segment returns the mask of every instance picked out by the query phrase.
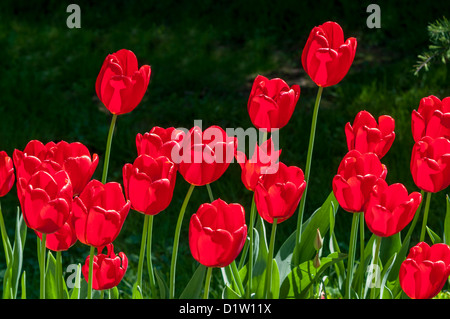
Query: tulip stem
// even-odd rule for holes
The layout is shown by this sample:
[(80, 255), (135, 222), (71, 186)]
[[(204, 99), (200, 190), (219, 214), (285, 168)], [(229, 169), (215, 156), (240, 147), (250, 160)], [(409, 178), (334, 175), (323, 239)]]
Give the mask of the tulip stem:
[[(379, 254), (381, 243), (382, 237), (378, 236), (376, 236), (376, 245), (374, 255), (372, 261), (373, 259), (372, 266), (372, 272), (371, 272), (373, 275), (376, 265), (378, 264)], [(375, 295), (376, 287), (372, 287), (371, 290), (370, 299), (375, 299)]]
[(94, 246), (90, 246), (89, 265), (88, 284), (87, 299), (92, 299), (92, 289), (93, 271), (93, 263), (95, 248)]
[(42, 237), (40, 245), (40, 273), (40, 299), (45, 299), (45, 278), (46, 264), (45, 260), (46, 248), (46, 234), (42, 232)]
[(306, 200), (306, 198), (309, 182), (310, 171), (313, 151), (318, 114), (323, 88), (323, 87), (319, 86), (316, 98), (314, 109), (309, 142), (305, 172), (305, 176), (306, 186), (301, 199), (300, 203), (298, 219), (297, 226), (296, 239), (297, 239), (296, 243), (300, 243), (301, 239), (302, 228), (303, 218)]
[(270, 239), (268, 256), (266, 272), (266, 281), (265, 285), (266, 289), (266, 299), (270, 299), (273, 297), (272, 294), (272, 283), (271, 285), (272, 277), (272, 269), (274, 250), (275, 238), (277, 226), (277, 218), (274, 218), (272, 226), (271, 235)]
[(154, 295), (155, 293), (156, 287), (154, 274), (153, 270), (151, 254), (152, 238), (153, 221), (154, 217), (153, 215), (146, 215), (149, 221), (148, 223), (147, 242), (147, 252), (146, 254), (147, 258), (148, 274), (149, 272), (150, 284), (151, 291)]
[(62, 255), (61, 251), (57, 251), (56, 254), (56, 276), (58, 293), (58, 297), (62, 299), (63, 299), (63, 286), (62, 267)]
[(142, 275), (143, 269), (144, 257), (146, 245), (146, 241), (148, 234), (148, 225), (149, 221), (148, 216), (150, 215), (145, 215), (144, 218), (144, 224), (142, 234), (140, 252), (138, 264), (137, 283), (137, 284), (140, 288), (142, 291)]
[(176, 265), (178, 250), (179, 240), (180, 236), (181, 226), (186, 208), (195, 187), (196, 186), (191, 184), (189, 189), (187, 193), (181, 208), (176, 226), (175, 234), (174, 239), (172, 256), (170, 272), (169, 295), (169, 299), (173, 299), (175, 295), (175, 279)]
[[(360, 212), (359, 215), (360, 213), (360, 265), (364, 266), (365, 262), (365, 258), (364, 254), (365, 248), (365, 230), (364, 226), (365, 226), (364, 212)], [(363, 287), (362, 281), (361, 279), (360, 292), (361, 294), (363, 290), (362, 286)]]
[(351, 291), (351, 287), (353, 275), (353, 271), (355, 256), (356, 245), (357, 239), (358, 226), (360, 215), (360, 213), (353, 213), (351, 232), (349, 247), (348, 261), (347, 266), (347, 273), (345, 285), (345, 299), (350, 299)]
[(7, 237), (7, 233), (6, 229), (2, 212), (1, 205), (0, 206), (0, 228), (5, 255), (6, 263), (7, 267), (10, 263), (10, 255), (7, 248), (9, 245), (9, 248), (12, 252), (9, 241)]
[(425, 202), (424, 214), (423, 219), (421, 232), (420, 237), (420, 242), (424, 241), (425, 237), (426, 228), (429, 210), (431, 198), (432, 193), (431, 192), (427, 192), (426, 203)]
[(208, 299), (210, 284), (212, 275), (212, 271), (213, 267), (207, 267), (207, 272), (205, 281), (204, 294), (203, 299)]
[(104, 164), (102, 178), (102, 183), (105, 184), (107, 180), (107, 177), (109, 164), (111, 149), (112, 139), (116, 121), (117, 117), (117, 114), (113, 114), (112, 118), (108, 135), (106, 148)]
[(210, 184), (206, 184), (206, 186), (211, 203), (212, 202), (214, 201), (214, 198)]

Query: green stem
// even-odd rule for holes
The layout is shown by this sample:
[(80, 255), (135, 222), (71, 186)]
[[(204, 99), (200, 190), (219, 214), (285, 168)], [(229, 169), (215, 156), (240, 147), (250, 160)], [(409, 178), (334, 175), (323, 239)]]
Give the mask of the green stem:
[(10, 255), (7, 248), (9, 245), (9, 249), (11, 249), (10, 244), (7, 238), (7, 233), (6, 229), (2, 212), (1, 205), (0, 206), (0, 227), (2, 239), (3, 247), (4, 247), (6, 263), (7, 267), (10, 263)]
[(61, 251), (57, 251), (56, 254), (56, 275), (58, 294), (58, 298), (63, 299), (63, 286), (62, 267), (62, 255)]
[(235, 261), (233, 261), (230, 265), (230, 266), (235, 283), (236, 283), (239, 290), (241, 296), (243, 296), (245, 292), (243, 287), (241, 279)]
[(146, 241), (148, 234), (147, 235), (148, 229), (149, 220), (148, 216), (150, 215), (145, 215), (144, 218), (144, 224), (142, 233), (141, 242), (140, 252), (138, 264), (137, 281), (137, 285), (142, 289), (142, 279), (143, 267), (146, 244)]
[(208, 299), (210, 284), (212, 275), (212, 271), (213, 267), (208, 267), (205, 281), (204, 294), (203, 299)]
[(348, 261), (347, 268), (347, 273), (345, 285), (345, 299), (350, 299), (351, 291), (351, 287), (353, 275), (353, 271), (355, 256), (356, 245), (357, 239), (358, 225), (360, 213), (353, 213), (351, 232), (349, 247)]
[[(365, 227), (364, 229), (365, 223), (364, 216), (364, 212), (361, 212), (360, 215), (360, 266), (361, 264), (364, 268), (365, 260), (365, 253), (364, 255), (365, 247), (365, 231), (364, 233)], [(360, 293), (362, 293), (363, 289), (363, 280), (361, 280), (360, 283)]]
[(169, 299), (173, 299), (175, 295), (175, 281), (176, 265), (178, 250), (179, 240), (180, 236), (181, 226), (186, 208), (193, 191), (196, 185), (191, 185), (187, 193), (181, 208), (178, 219), (175, 232), (174, 239), (172, 256), (170, 272), (169, 295)]
[(272, 226), (269, 248), (267, 264), (266, 283), (266, 299), (271, 298), (272, 288), (271, 282), (272, 280), (272, 267), (274, 251), (275, 238), (277, 225), (277, 218), (274, 218)]
[(102, 184), (106, 183), (107, 179), (108, 170), (110, 157), (112, 140), (114, 130), (116, 121), (117, 119), (117, 114), (113, 114), (112, 118), (108, 135), (106, 148), (104, 164), (102, 178)]
[(46, 234), (42, 232), (42, 237), (40, 245), (40, 295), (40, 299), (45, 299), (45, 281), (46, 261)]
[(303, 218), (306, 200), (306, 198), (309, 182), (310, 171), (313, 151), (318, 114), (320, 102), (323, 90), (323, 87), (319, 87), (316, 99), (313, 113), (313, 117), (311, 127), (310, 137), (308, 149), (306, 165), (305, 170), (305, 175), (306, 187), (304, 191), (300, 202), (298, 219), (297, 226), (296, 239), (298, 244), (301, 240), (301, 237)]
[[(253, 230), (255, 219), (256, 212), (256, 208), (255, 201), (253, 196), (251, 208), (249, 226), (248, 232), (249, 240), (245, 242), (247, 247), (244, 247), (244, 251), (246, 254), (248, 249), (249, 253), (249, 257), (247, 269), (248, 275), (248, 288), (246, 294), (246, 298), (250, 298), (251, 293), (252, 289), (253, 264), (254, 257), (253, 255), (254, 245), (254, 234)], [(244, 259), (245, 261), (245, 256), (243, 256), (240, 262), (239, 269), (243, 268)]]
[(95, 248), (94, 246), (90, 246), (89, 268), (88, 280), (88, 284), (87, 299), (92, 299), (92, 287), (93, 269), (93, 263)]
[(151, 254), (152, 238), (153, 222), (154, 216), (152, 215), (148, 215), (148, 219), (149, 221), (148, 225), (147, 248), (146, 257), (147, 255), (147, 263), (150, 282), (151, 293), (155, 294), (156, 292), (156, 284), (153, 270)]
[(206, 184), (206, 186), (211, 203), (212, 202), (214, 201), (214, 198), (210, 184)]
[(429, 210), (431, 198), (432, 193), (431, 192), (427, 192), (427, 194), (425, 206), (423, 219), (421, 232), (420, 237), (420, 242), (424, 241), (425, 237), (426, 228)]
[[(375, 273), (373, 272), (375, 265), (378, 265), (379, 254), (381, 243), (382, 238), (380, 236), (376, 236), (376, 246), (373, 258), (372, 267), (372, 273)], [(375, 299), (375, 297), (376, 287), (372, 287), (370, 297), (370, 299)]]

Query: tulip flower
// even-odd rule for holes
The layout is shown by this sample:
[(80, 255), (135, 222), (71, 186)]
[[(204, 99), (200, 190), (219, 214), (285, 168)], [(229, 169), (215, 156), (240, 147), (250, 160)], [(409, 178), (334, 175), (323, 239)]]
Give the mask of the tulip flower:
[(279, 78), (269, 79), (263, 76), (259, 75), (255, 79), (249, 97), (247, 107), (250, 118), (254, 126), (259, 129), (270, 131), (284, 127), (290, 119), (293, 113), (300, 95), (300, 87), (297, 85), (292, 85), (290, 88), (285, 81)]
[[(66, 251), (76, 243), (77, 239), (74, 227), (73, 218), (71, 213), (68, 219), (60, 229), (53, 233), (47, 234), (46, 239), (46, 248), (56, 252)], [(42, 233), (35, 231), (35, 232), (40, 239), (42, 239)]]
[(23, 216), (27, 226), (36, 231), (47, 234), (53, 233), (60, 229), (69, 218), (72, 207), (72, 200), (73, 192), (71, 182), (66, 172), (62, 170), (54, 171), (49, 169), (37, 171), (28, 182), (23, 178), (19, 180), (20, 187), (23, 191), (21, 200)]
[(394, 130), (395, 126), (395, 122), (393, 118), (387, 115), (383, 115), (378, 118), (378, 123), (370, 113), (366, 111), (360, 111), (356, 116), (352, 126), (348, 121), (345, 127), (345, 132), (347, 140), (348, 151), (355, 149), (363, 153), (373, 152), (381, 159), (389, 150), (395, 138), (395, 134)]
[(100, 100), (112, 114), (118, 115), (131, 112), (141, 101), (147, 89), (149, 83), (151, 72), (151, 67), (145, 64), (139, 68), (137, 58), (133, 52), (125, 49), (120, 50), (107, 56), (104, 61), (96, 81), (95, 87), (97, 95)]
[[(117, 256), (114, 252), (114, 248), (113, 244), (109, 244), (106, 246), (107, 250), (107, 254), (103, 254), (100, 248), (97, 255), (93, 256), (93, 277), (92, 287), (96, 290), (103, 290), (110, 289), (117, 286), (123, 278), (127, 270), (128, 264), (128, 257), (121, 251)], [(85, 263), (81, 269), (86, 281), (88, 281), (90, 256), (85, 259)]]
[(244, 245), (247, 233), (247, 227), (245, 223), (245, 212), (243, 207), (239, 204), (228, 204), (220, 198), (210, 203), (206, 203), (201, 205), (195, 214), (193, 214), (190, 220), (189, 231), (189, 244), (192, 255), (198, 262), (208, 267), (227, 267), (239, 255)]
[(71, 180), (74, 192), (74, 195), (79, 195), (88, 182), (92, 177), (98, 164), (99, 159), (97, 154), (93, 154), (92, 157), (87, 147), (80, 142), (68, 143), (64, 141), (56, 143), (51, 142), (46, 145), (48, 151), (47, 158), (59, 164), (68, 174)]
[(211, 183), (220, 178), (229, 166), (235, 155), (237, 144), (237, 138), (228, 136), (224, 130), (217, 126), (212, 126), (202, 131), (200, 127), (196, 126), (187, 133), (183, 133), (183, 137), (180, 143), (179, 154), (173, 157), (174, 162), (179, 164), (179, 171), (186, 181), (191, 184), (197, 186), (203, 186)]
[(283, 163), (279, 161), (279, 167), (276, 173), (263, 175), (255, 188), (255, 202), (257, 210), (261, 217), (268, 222), (272, 224), (276, 218), (278, 224), (286, 220), (292, 216), (299, 203), (306, 186), (303, 171), (299, 168), (295, 166), (288, 167)]
[(74, 198), (73, 209), (73, 217), (77, 239), (84, 244), (97, 248), (102, 247), (113, 242), (120, 232), (131, 206), (131, 202), (126, 200), (122, 191), (121, 185), (115, 182), (111, 182), (104, 184), (97, 180), (93, 179), (86, 186), (81, 194)]
[(0, 197), (4, 196), (10, 191), (14, 184), (15, 179), (14, 170), (13, 160), (9, 157), (5, 151), (0, 151)]
[(16, 169), (17, 180), (24, 177), (27, 182), (35, 172), (37, 172), (38, 168), (42, 163), (48, 159), (48, 153), (49, 149), (41, 142), (37, 140), (30, 140), (27, 144), (24, 150), (22, 151), (15, 149), (13, 153), (13, 159), (14, 165)]
[(421, 140), (417, 141), (413, 147), (410, 165), (411, 173), (415, 184), (421, 189), (428, 192), (435, 193), (447, 188), (450, 184), (450, 141), (442, 137), (434, 139), (425, 135)]
[(277, 163), (281, 150), (275, 151), (275, 147), (272, 139), (270, 139), (265, 141), (261, 146), (255, 145), (255, 148), (251, 158), (247, 159), (245, 153), (237, 150), (236, 158), (241, 168), (241, 179), (244, 185), (249, 190), (253, 192), (261, 175), (275, 173), (278, 168)]
[(178, 144), (181, 140), (183, 131), (175, 129), (174, 127), (170, 127), (166, 129), (157, 126), (152, 128), (149, 132), (142, 134), (138, 133), (136, 137), (136, 144), (137, 152), (138, 156), (145, 154), (150, 156), (156, 158), (160, 156), (165, 156), (172, 161), (172, 152), (176, 155), (179, 151), (179, 144)]
[(133, 164), (128, 163), (123, 166), (123, 180), (126, 197), (130, 200), (133, 209), (139, 212), (149, 215), (155, 215), (167, 208), (171, 201), (176, 179), (176, 168), (174, 163), (164, 156), (154, 158), (145, 154), (137, 157)]
[(389, 185), (382, 179), (378, 179), (378, 181), (373, 188), (368, 201), (367, 206), (364, 212), (364, 217), (369, 230), (376, 235), (382, 237), (388, 237), (398, 233), (408, 225), (412, 220), (421, 202), (422, 198), (421, 194), (417, 192), (413, 192), (409, 195), (405, 186), (400, 183)]
[(433, 138), (444, 137), (450, 140), (450, 97), (447, 97), (442, 100), (432, 95), (427, 97), (421, 98), (418, 110), (413, 110), (411, 121), (412, 133), (415, 143), (425, 136), (429, 136)]
[(430, 247), (426, 242), (419, 242), (416, 246), (412, 247), (406, 259), (401, 265), (399, 273), (399, 282), (404, 292), (412, 299), (430, 299), (437, 295), (442, 289), (450, 274), (450, 248), (447, 244), (439, 243), (435, 244)]
[(330, 21), (313, 28), (309, 36), (306, 44), (302, 53), (302, 64), (305, 71), (318, 86), (323, 87), (328, 87), (339, 83), (345, 76), (354, 60), (357, 44), (357, 40), (351, 37), (344, 41), (344, 34), (340, 25), (335, 22)]
[(350, 150), (342, 160), (338, 168), (337, 173), (333, 179), (332, 184), (334, 194), (341, 207), (345, 210), (353, 213), (362, 212), (366, 205), (373, 187), (376, 183), (378, 179), (385, 179), (387, 172), (385, 165), (381, 163), (378, 157), (375, 153), (367, 153), (363, 154), (356, 150)]

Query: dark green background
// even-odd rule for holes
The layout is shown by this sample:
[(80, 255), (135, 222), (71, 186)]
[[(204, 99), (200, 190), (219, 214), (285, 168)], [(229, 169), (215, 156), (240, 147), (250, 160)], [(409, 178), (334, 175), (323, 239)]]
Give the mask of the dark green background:
[[(381, 9), (381, 29), (368, 29), (366, 7), (373, 1), (203, 1), (112, 1), (101, 3), (90, 1), (76, 2), (81, 8), (81, 29), (69, 29), (66, 25), (68, 1), (2, 1), (0, 5), (0, 148), (12, 155), (14, 148), (23, 149), (29, 140), (82, 142), (103, 159), (107, 134), (111, 116), (96, 97), (94, 86), (98, 72), (106, 55), (123, 48), (131, 50), (138, 56), (139, 65), (148, 64), (152, 67), (151, 81), (144, 99), (133, 112), (119, 117), (112, 146), (109, 181), (121, 181), (122, 166), (136, 157), (135, 136), (150, 130), (154, 125), (192, 128), (195, 119), (202, 119), (204, 127), (215, 124), (224, 127), (252, 127), (246, 108), (252, 81), (259, 74), (270, 78), (281, 77), (290, 84), (300, 84), (302, 92), (297, 107), (288, 125), (281, 130), (281, 161), (304, 168), (313, 106), (317, 89), (303, 70), (300, 59), (302, 50), (311, 29), (329, 19), (338, 22), (344, 30), (345, 37), (354, 36), (358, 41), (356, 56), (350, 71), (340, 84), (323, 90), (305, 218), (323, 202), (331, 190), (331, 181), (346, 150), (344, 124), (352, 121), (358, 111), (365, 109), (375, 116), (390, 114), (396, 121), (396, 141), (382, 162), (388, 166), (388, 183), (403, 182), (410, 192), (417, 189), (413, 183), (409, 169), (410, 152), (413, 144), (410, 126), (411, 111), (417, 107), (422, 96), (435, 95), (442, 99), (449, 95), (448, 66), (440, 63), (433, 65), (429, 72), (414, 76), (412, 70), (418, 55), (428, 48), (427, 24), (450, 12), (449, 1), (393, 1), (377, 2)], [(155, 266), (168, 278), (175, 221), (188, 186), (179, 174), (174, 198), (169, 208), (155, 218), (153, 245)], [(116, 251), (124, 251), (130, 259), (130, 268), (120, 287), (126, 297), (134, 280), (138, 258), (143, 216), (131, 211), (122, 232), (115, 243)], [(186, 214), (182, 235), (177, 286), (179, 293), (195, 268), (186, 240), (189, 217), (201, 203), (208, 200), (206, 188), (196, 188)], [(233, 165), (218, 182), (212, 184), (214, 195), (230, 202), (240, 202), (249, 212), (251, 195), (240, 182), (239, 165)], [(36, 297), (38, 284), (35, 235), (29, 230), (26, 246), (24, 268), (27, 272), (28, 297)], [(438, 233), (442, 233), (442, 223), (445, 210), (445, 191), (433, 196), (429, 225)], [(16, 200), (15, 189), (1, 200), (10, 238), (13, 234)], [(339, 210), (336, 227), (342, 250), (347, 251), (351, 215)], [(78, 243), (62, 257), (64, 264), (84, 262), (90, 248)], [(279, 244), (295, 229), (296, 215), (278, 227), (277, 237)], [(94, 177), (100, 178), (102, 167), (101, 161)], [(3, 249), (0, 253), (0, 268), (4, 268)]]

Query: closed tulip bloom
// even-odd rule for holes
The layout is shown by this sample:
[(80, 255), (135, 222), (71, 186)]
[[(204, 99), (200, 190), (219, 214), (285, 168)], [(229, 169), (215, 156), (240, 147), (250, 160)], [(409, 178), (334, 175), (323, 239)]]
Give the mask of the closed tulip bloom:
[(435, 193), (447, 188), (450, 184), (450, 141), (445, 138), (438, 138), (434, 139), (430, 137), (426, 136), (414, 144), (411, 158), (410, 167), (412, 176), (415, 183), (420, 189), (428, 192)]
[(91, 155), (87, 147), (79, 142), (68, 143), (64, 141), (56, 143), (56, 144), (52, 142), (47, 144), (48, 151), (47, 158), (59, 164), (68, 174), (71, 180), (74, 192), (74, 195), (79, 195), (88, 182), (92, 177), (98, 164), (99, 159), (97, 154)]
[(245, 153), (237, 150), (236, 158), (241, 168), (241, 179), (244, 185), (249, 190), (253, 192), (262, 174), (266, 174), (275, 173), (278, 168), (278, 161), (281, 151), (282, 150), (274, 150), (275, 146), (271, 138), (264, 142), (261, 146), (255, 145), (255, 148), (251, 158), (247, 159)]
[(137, 211), (149, 215), (155, 215), (167, 208), (171, 202), (175, 185), (177, 171), (174, 163), (170, 161), (167, 157), (162, 156), (155, 158), (145, 154), (137, 157), (133, 164), (128, 163), (123, 166), (123, 183), (126, 196), (131, 202), (132, 208)]
[(442, 243), (438, 243), (431, 246), (424, 242), (420, 242), (416, 246), (412, 247), (406, 259), (401, 265), (399, 273), (399, 282), (404, 292), (412, 299), (430, 299), (436, 296), (442, 289), (450, 274), (450, 247)]
[(378, 157), (375, 153), (362, 153), (356, 150), (350, 150), (342, 160), (338, 168), (337, 173), (333, 179), (332, 184), (334, 194), (341, 207), (345, 210), (349, 212), (355, 213), (364, 211), (366, 205), (373, 187), (376, 183), (378, 179), (385, 179), (387, 173), (387, 169), (380, 161)]
[(363, 153), (373, 152), (381, 159), (388, 151), (392, 145), (395, 138), (395, 134), (394, 130), (395, 126), (395, 122), (393, 118), (387, 115), (383, 115), (378, 118), (378, 123), (370, 113), (366, 111), (360, 111), (356, 116), (353, 125), (347, 123), (345, 127), (345, 132), (347, 140), (348, 151), (355, 149)]
[[(46, 248), (47, 248), (53, 251), (66, 251), (76, 243), (77, 239), (74, 227), (73, 218), (71, 213), (68, 219), (60, 229), (53, 233), (46, 235)], [(35, 232), (40, 239), (42, 239), (42, 233), (35, 231)]]
[(388, 185), (383, 179), (379, 179), (377, 183), (373, 188), (366, 208), (364, 212), (364, 217), (369, 230), (376, 235), (382, 237), (388, 237), (398, 233), (406, 227), (412, 220), (422, 199), (421, 193), (413, 192), (409, 195), (406, 188), (403, 184), (399, 183)]
[(270, 131), (284, 127), (290, 119), (293, 113), (300, 95), (300, 87), (296, 85), (289, 86), (285, 81), (279, 78), (269, 79), (259, 74), (255, 79), (251, 90), (247, 106), (250, 118), (254, 126), (259, 129)]
[(115, 182), (111, 182), (104, 184), (97, 180), (93, 179), (86, 186), (81, 194), (74, 198), (73, 209), (73, 217), (77, 239), (84, 244), (99, 248), (111, 243), (114, 241), (120, 232), (131, 207), (131, 202), (125, 199), (121, 185)]
[[(117, 286), (123, 278), (127, 270), (128, 264), (128, 257), (121, 251), (117, 256), (114, 252), (113, 244), (109, 244), (106, 246), (107, 250), (107, 254), (103, 254), (100, 249), (97, 255), (94, 255), (93, 260), (93, 265), (92, 288), (96, 290), (103, 290), (110, 289)], [(89, 266), (90, 256), (87, 256), (85, 263), (82, 267), (82, 272), (86, 282), (88, 282), (89, 272)]]
[(137, 58), (133, 52), (125, 49), (121, 49), (115, 53), (108, 55), (105, 59), (97, 78), (95, 87), (97, 95), (100, 100), (112, 114), (120, 115), (130, 112), (140, 103), (147, 89), (149, 83), (151, 72), (150, 66), (144, 65), (139, 68)]
[(239, 204), (228, 204), (221, 199), (217, 199), (211, 203), (206, 203), (201, 205), (195, 214), (191, 216), (189, 228), (189, 244), (192, 255), (198, 262), (207, 267), (226, 267), (239, 255), (244, 245), (247, 233), (247, 227), (245, 223), (245, 212), (243, 207)]
[(168, 158), (172, 161), (172, 153), (173, 151), (176, 155), (179, 151), (179, 144), (178, 144), (181, 140), (183, 131), (175, 129), (174, 127), (170, 127), (165, 129), (157, 126), (152, 128), (149, 132), (143, 134), (139, 133), (136, 136), (136, 144), (137, 152), (138, 156), (145, 154), (150, 156), (156, 158), (160, 156), (164, 156)]
[(412, 133), (415, 143), (425, 136), (429, 136), (433, 138), (444, 137), (450, 140), (450, 97), (446, 97), (442, 101), (435, 96), (431, 95), (421, 99), (418, 109), (413, 111), (411, 121)]
[(53, 233), (60, 229), (69, 218), (72, 207), (72, 201), (73, 191), (70, 179), (65, 171), (61, 170), (57, 171), (45, 170), (39, 170), (32, 176), (28, 182), (24, 179), (18, 180), (21, 185), (21, 189), (23, 190), (21, 203), (23, 215), (27, 226), (32, 229), (39, 232), (49, 234)]
[(302, 53), (302, 64), (305, 71), (318, 86), (322, 87), (326, 87), (334, 85), (340, 82), (348, 72), (350, 67), (354, 59), (357, 45), (357, 41), (353, 36), (344, 41), (344, 34), (340, 25), (335, 22), (330, 21), (313, 28), (309, 36), (306, 44)]
[(179, 153), (172, 157), (175, 163), (179, 163), (178, 169), (181, 174), (188, 183), (197, 186), (202, 186), (212, 183), (221, 177), (227, 169), (234, 158), (237, 146), (237, 138), (228, 136), (224, 130), (217, 126), (212, 126), (206, 129), (202, 132), (201, 128), (196, 126), (190, 130), (186, 135), (183, 131), (183, 137), (180, 143)]
[(10, 191), (14, 184), (15, 179), (14, 170), (13, 160), (9, 157), (5, 151), (0, 151), (0, 197), (4, 196)]
[(298, 205), (306, 187), (306, 183), (303, 171), (299, 168), (295, 166), (286, 166), (284, 163), (280, 162), (279, 167), (276, 173), (262, 175), (255, 189), (255, 202), (257, 210), (261, 217), (269, 223), (273, 223), (276, 217), (278, 224), (290, 218), (294, 213)]

